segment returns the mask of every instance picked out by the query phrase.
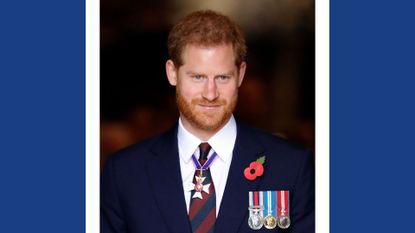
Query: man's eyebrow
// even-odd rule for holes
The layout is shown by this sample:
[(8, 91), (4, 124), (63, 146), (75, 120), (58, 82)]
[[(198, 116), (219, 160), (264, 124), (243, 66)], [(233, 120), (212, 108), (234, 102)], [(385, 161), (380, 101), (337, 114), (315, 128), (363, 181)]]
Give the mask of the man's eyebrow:
[(196, 72), (192, 71), (188, 71), (184, 74), (191, 75), (197, 75), (195, 74), (201, 75), (201, 73)]
[(214, 76), (226, 76), (231, 77), (235, 75), (235, 71), (227, 71), (229, 72), (220, 73)]
[(227, 72), (226, 72), (222, 74), (219, 75), (230, 76), (231, 76), (235, 75), (235, 71), (229, 71)]

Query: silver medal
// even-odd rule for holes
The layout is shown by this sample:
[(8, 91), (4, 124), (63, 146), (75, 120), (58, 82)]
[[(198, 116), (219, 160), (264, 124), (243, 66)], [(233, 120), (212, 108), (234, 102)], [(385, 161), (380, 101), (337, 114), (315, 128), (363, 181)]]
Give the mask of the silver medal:
[(280, 216), (278, 219), (278, 226), (282, 229), (287, 229), (290, 225), (290, 218), (287, 216)]
[(258, 230), (261, 229), (264, 223), (264, 220), (262, 216), (261, 215), (261, 211), (263, 211), (264, 207), (262, 206), (251, 206), (247, 209), (249, 209), (249, 214), (250, 216), (248, 220), (248, 224), (250, 228), (254, 230)]

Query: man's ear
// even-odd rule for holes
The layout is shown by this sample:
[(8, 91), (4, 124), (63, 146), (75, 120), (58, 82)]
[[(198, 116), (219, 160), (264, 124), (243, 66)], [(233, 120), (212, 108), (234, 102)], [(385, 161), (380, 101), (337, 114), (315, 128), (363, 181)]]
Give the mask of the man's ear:
[(178, 71), (175, 66), (172, 60), (168, 60), (166, 63), (166, 72), (168, 80), (171, 86), (176, 86), (177, 82), (177, 73)]
[(242, 62), (239, 68), (238, 79), (238, 87), (240, 87), (243, 81), (246, 69), (246, 62)]

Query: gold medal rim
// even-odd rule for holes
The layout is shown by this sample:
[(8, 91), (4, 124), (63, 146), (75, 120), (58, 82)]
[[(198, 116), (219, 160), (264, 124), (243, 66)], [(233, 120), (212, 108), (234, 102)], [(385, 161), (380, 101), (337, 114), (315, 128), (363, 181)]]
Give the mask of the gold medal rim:
[[(273, 229), (278, 225), (278, 221), (277, 220), (274, 216), (270, 215), (269, 215), (265, 217), (263, 223), (264, 227), (268, 229)], [(266, 219), (268, 218), (272, 218), (274, 219), (274, 223), (276, 223), (272, 225), (268, 225)]]

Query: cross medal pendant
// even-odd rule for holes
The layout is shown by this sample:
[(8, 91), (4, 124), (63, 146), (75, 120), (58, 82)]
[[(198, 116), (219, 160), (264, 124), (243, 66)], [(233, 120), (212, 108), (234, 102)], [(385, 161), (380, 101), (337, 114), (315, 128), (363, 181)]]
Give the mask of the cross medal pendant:
[(203, 177), (202, 175), (203, 171), (202, 167), (198, 176), (195, 176), (196, 184), (194, 184), (194, 190), (195, 190), (194, 194), (192, 198), (196, 198), (203, 199), (202, 195), (202, 191), (208, 194), (209, 194), (209, 188), (211, 184), (207, 184), (203, 185), (203, 183), (206, 177)]

